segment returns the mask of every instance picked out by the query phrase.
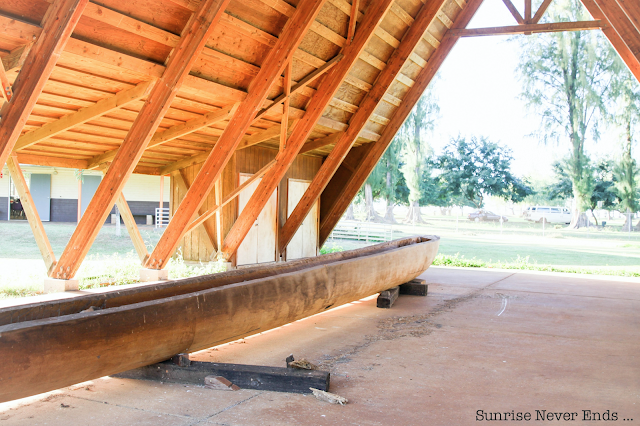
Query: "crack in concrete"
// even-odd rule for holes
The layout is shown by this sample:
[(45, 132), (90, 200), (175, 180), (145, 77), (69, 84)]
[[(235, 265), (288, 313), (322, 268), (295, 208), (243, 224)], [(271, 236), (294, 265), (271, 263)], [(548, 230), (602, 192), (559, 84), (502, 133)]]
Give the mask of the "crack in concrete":
[[(246, 402), (258, 396), (263, 395), (261, 394), (265, 392), (260, 392), (258, 393), (253, 395), (243, 400), (237, 402), (231, 405), (226, 407), (219, 411), (215, 413), (205, 417), (197, 419), (195, 422), (189, 424), (189, 426), (191, 426), (199, 424), (208, 420), (222, 413)], [(221, 424), (219, 423), (214, 423), (217, 424)]]

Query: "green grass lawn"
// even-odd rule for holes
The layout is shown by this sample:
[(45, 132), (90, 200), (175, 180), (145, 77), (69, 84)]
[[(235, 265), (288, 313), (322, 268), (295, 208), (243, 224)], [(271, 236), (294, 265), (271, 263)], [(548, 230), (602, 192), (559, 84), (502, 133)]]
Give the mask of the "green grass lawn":
[[(425, 216), (426, 224), (416, 225), (394, 224), (394, 238), (418, 234), (427, 235), (437, 235), (441, 237), (439, 253), (445, 256), (457, 256), (464, 259), (474, 259), (492, 266), (500, 264), (521, 264), (525, 258), (529, 265), (547, 265), (565, 270), (578, 269), (582, 271), (592, 269), (599, 273), (617, 273), (627, 271), (633, 275), (640, 274), (640, 232), (630, 233), (621, 232), (622, 220), (607, 221), (607, 227), (575, 230), (567, 230), (565, 226), (547, 224), (543, 232), (542, 224), (528, 222), (520, 218), (511, 218), (501, 227), (499, 223), (487, 222), (472, 222), (461, 216), (457, 221), (455, 216)], [(365, 244), (351, 241), (330, 241), (327, 246), (336, 245), (349, 249)]]
[[(26, 221), (12, 221), (8, 222), (0, 222), (0, 258), (11, 259), (41, 259), (40, 254), (30, 228)], [(111, 255), (115, 253), (125, 254), (135, 249), (123, 224), (121, 228), (121, 236), (115, 236), (115, 225), (105, 225), (101, 230), (90, 250), (88, 255)], [(44, 227), (56, 257), (59, 258), (77, 225), (70, 223), (44, 223)], [(162, 229), (156, 229), (152, 226), (139, 226), (142, 237), (148, 247), (154, 247), (162, 234)]]
[[(435, 263), (439, 265), (548, 270), (601, 274), (640, 276), (640, 233), (621, 233), (622, 220), (614, 221), (604, 229), (566, 230), (564, 226), (546, 225), (544, 232), (541, 224), (527, 222), (519, 218), (512, 218), (501, 227), (499, 223), (471, 222), (466, 219), (447, 216), (423, 216), (427, 223), (419, 225), (393, 225), (395, 239), (416, 234), (441, 236), (439, 256)], [(30, 294), (13, 291), (18, 288), (29, 289), (41, 287), (46, 271), (30, 228), (26, 222), (0, 222), (0, 288), (11, 289), (0, 292), (0, 298)], [(123, 283), (135, 281), (139, 268), (139, 262), (125, 227), (121, 227), (121, 236), (115, 236), (115, 225), (106, 225), (101, 230), (78, 275), (84, 285), (89, 286), (115, 281)], [(58, 259), (75, 229), (75, 224), (45, 223), (44, 225), (55, 254)], [(200, 267), (187, 265), (179, 260), (170, 264), (170, 274), (175, 277), (213, 272), (215, 265)], [(373, 244), (349, 240), (333, 241), (329, 240), (323, 249), (347, 250)], [(150, 226), (140, 226), (141, 233), (149, 249), (153, 248), (163, 233)]]

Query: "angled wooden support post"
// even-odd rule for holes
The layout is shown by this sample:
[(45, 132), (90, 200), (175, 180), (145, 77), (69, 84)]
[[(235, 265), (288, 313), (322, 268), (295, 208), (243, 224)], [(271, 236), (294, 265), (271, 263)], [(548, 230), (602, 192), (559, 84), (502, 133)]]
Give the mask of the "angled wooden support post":
[(124, 195), (122, 192), (117, 199), (116, 204), (132, 241), (135, 249), (141, 261), (143, 261), (148, 256), (148, 252), (146, 246), (135, 221)]
[(633, 24), (620, 9), (618, 4), (605, 3), (600, 0), (582, 0), (582, 2), (594, 19), (605, 21), (605, 28), (603, 28), (603, 32), (635, 77), (640, 81), (640, 34), (636, 31), (634, 31)]
[(4, 105), (2, 113), (2, 120), (0, 124), (0, 168), (3, 167), (9, 155), (12, 151), (38, 99), (64, 47), (75, 27), (81, 15), (88, 0), (60, 0), (50, 5), (42, 26), (43, 30), (28, 54), (24, 64), (12, 88), (13, 94), (12, 100)]
[(11, 85), (7, 76), (5, 68), (1, 59), (0, 62), (0, 80), (2, 96), (6, 102), (10, 102), (12, 95), (12, 90)]
[(207, 158), (160, 240), (156, 246), (145, 266), (149, 268), (160, 269), (164, 267), (175, 250), (193, 216), (198, 210), (218, 179), (261, 107), (271, 86), (282, 73), (286, 64), (290, 62), (299, 44), (311, 26), (323, 5), (325, 0), (301, 0), (292, 16), (286, 23), (278, 40), (267, 56), (262, 66), (250, 84), (247, 95), (225, 129)]
[(230, 0), (203, 0), (200, 4), (198, 10), (193, 14), (183, 30), (180, 43), (169, 55), (164, 73), (152, 90), (140, 111), (87, 208), (63, 253), (56, 268), (50, 276), (59, 279), (68, 279), (74, 276), (96, 237), (112, 207), (151, 139), (193, 64), (201, 52), (213, 29)]
[(546, 11), (553, 0), (544, 0), (543, 2), (538, 9), (531, 22), (533, 24), (537, 24), (541, 19)]
[(370, 4), (367, 11), (356, 32), (352, 43), (343, 50), (344, 58), (334, 67), (327, 74), (310, 101), (304, 117), (297, 124), (287, 142), (287, 148), (276, 155), (276, 165), (270, 169), (260, 183), (225, 239), (221, 252), (228, 258), (236, 251), (277, 186), (298, 154), (328, 104), (333, 98), (340, 85), (358, 59), (379, 24), (393, 3), (393, 0), (373, 0)]
[[(383, 131), (379, 140), (370, 146), (346, 182), (331, 180), (326, 190), (330, 187), (338, 193), (332, 204), (326, 208), (320, 224), (320, 246), (324, 243), (346, 209), (385, 151), (395, 135), (406, 119), (409, 114), (424, 92), (457, 41), (458, 37), (445, 35), (439, 46), (430, 58), (426, 66), (417, 77), (414, 85), (410, 88)], [(469, 0), (454, 22), (452, 29), (465, 28), (481, 4), (483, 0)]]
[(426, 3), (416, 17), (414, 22), (402, 39), (401, 43), (389, 59), (386, 66), (361, 104), (356, 112), (351, 118), (348, 129), (342, 133), (333, 149), (322, 165), (293, 211), (279, 232), (278, 242), (281, 253), (285, 249), (346, 156), (369, 119), (402, 68), (422, 38), (425, 32), (431, 23), (436, 17), (440, 9), (446, 0), (439, 0)]
[(26, 216), (47, 269), (48, 271), (56, 264), (55, 256), (34, 203), (26, 181), (18, 163), (16, 156), (12, 154), (7, 161), (7, 167), (10, 173), (13, 183), (17, 190)]
[[(201, 222), (207, 236), (208, 248), (214, 252), (217, 252), (219, 246), (216, 241), (217, 239), (217, 235), (216, 228), (208, 222)], [(176, 182), (182, 189), (186, 193), (190, 188), (192, 183), (189, 179), (183, 168), (176, 173)], [(200, 216), (206, 212), (206, 208), (204, 206), (200, 206), (198, 213)], [(191, 230), (196, 227), (194, 227), (189, 230)]]
[(275, 160), (270, 162), (235, 189), (228, 195), (214, 206), (208, 210), (202, 213), (187, 226), (185, 233), (189, 232), (215, 214), (219, 213), (222, 208), (234, 199), (247, 187), (252, 184), (255, 180), (260, 178), (275, 164)]

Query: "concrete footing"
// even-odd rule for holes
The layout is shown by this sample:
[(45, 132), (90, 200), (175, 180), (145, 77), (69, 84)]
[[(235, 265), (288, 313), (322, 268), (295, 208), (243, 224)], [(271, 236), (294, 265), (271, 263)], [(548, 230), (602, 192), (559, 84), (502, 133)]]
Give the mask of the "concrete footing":
[(67, 280), (62, 279), (46, 278), (44, 281), (44, 292), (47, 293), (63, 292), (68, 291), (77, 291), (79, 288), (79, 280), (75, 279), (71, 279)]
[(153, 269), (142, 268), (140, 271), (140, 282), (146, 282), (161, 281), (168, 280), (168, 270), (164, 269)]

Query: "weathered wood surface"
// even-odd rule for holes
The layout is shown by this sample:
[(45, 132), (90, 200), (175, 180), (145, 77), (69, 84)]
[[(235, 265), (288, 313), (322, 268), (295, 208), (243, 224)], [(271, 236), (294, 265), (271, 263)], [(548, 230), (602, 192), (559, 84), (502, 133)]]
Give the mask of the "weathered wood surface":
[(182, 383), (204, 385), (206, 376), (221, 376), (241, 388), (245, 389), (300, 393), (306, 394), (311, 393), (310, 387), (328, 391), (330, 382), (330, 373), (325, 371), (311, 370), (303, 370), (279, 367), (191, 361), (190, 365), (182, 367), (170, 361), (146, 366), (124, 372), (116, 376), (124, 378), (160, 381), (166, 383)]
[[(203, 290), (141, 302), (150, 292), (123, 291), (124, 295), (110, 298), (122, 304), (117, 307), (21, 322), (0, 326), (0, 383), (0, 402), (19, 398), (163, 361), (178, 353), (193, 352), (268, 330), (404, 283), (418, 276), (430, 266), (438, 250), (439, 237), (413, 237), (346, 253), (336, 253), (345, 257), (330, 255), (297, 261), (283, 267), (294, 271), (243, 281), (255, 271), (235, 271), (237, 283), (215, 287), (217, 274), (207, 278), (180, 281), (194, 287), (211, 287)], [(147, 288), (156, 288), (159, 293), (181, 293), (180, 289), (170, 288), (180, 284), (168, 283)], [(61, 301), (58, 306), (63, 310), (69, 307)], [(256, 268), (259, 275), (269, 268)], [(128, 297), (131, 304), (121, 303)]]
[(399, 294), (404, 295), (427, 296), (428, 292), (428, 285), (425, 280), (421, 279), (415, 279), (410, 281), (399, 286)]
[(399, 287), (398, 286), (382, 291), (377, 298), (377, 308), (384, 308), (388, 309), (391, 308), (397, 299), (399, 294)]

